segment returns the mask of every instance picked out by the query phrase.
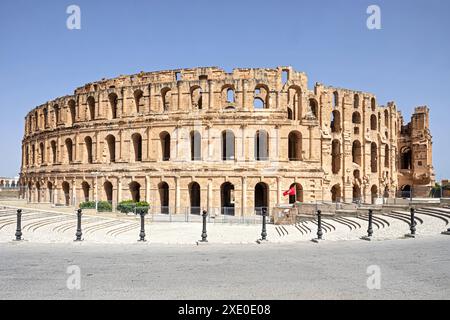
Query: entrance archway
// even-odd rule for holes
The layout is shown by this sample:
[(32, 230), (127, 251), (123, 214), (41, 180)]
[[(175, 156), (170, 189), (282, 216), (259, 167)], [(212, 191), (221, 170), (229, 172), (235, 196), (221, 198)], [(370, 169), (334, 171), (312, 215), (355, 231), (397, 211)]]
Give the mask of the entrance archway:
[(268, 209), (269, 200), (269, 196), (268, 193), (269, 189), (267, 184), (263, 182), (260, 182), (255, 185), (254, 203), (255, 209), (255, 214), (260, 215), (262, 215), (262, 210), (263, 208)]

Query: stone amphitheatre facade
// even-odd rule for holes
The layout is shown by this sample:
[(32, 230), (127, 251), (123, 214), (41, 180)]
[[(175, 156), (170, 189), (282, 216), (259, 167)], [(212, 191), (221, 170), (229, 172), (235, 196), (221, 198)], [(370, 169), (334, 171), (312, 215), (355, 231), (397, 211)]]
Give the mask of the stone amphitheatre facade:
[[(21, 175), (22, 196), (32, 202), (48, 202), (64, 205), (75, 205), (86, 200), (104, 200), (116, 204), (123, 200), (145, 200), (163, 213), (182, 213), (187, 210), (198, 211), (202, 208), (233, 215), (250, 215), (265, 207), (271, 208), (281, 203), (327, 201), (370, 202), (379, 197), (394, 197), (399, 190), (407, 191), (412, 189), (416, 196), (425, 196), (434, 182), (429, 125), (429, 111), (427, 107), (416, 107), (411, 123), (405, 125), (394, 101), (381, 107), (373, 94), (317, 84), (309, 90), (307, 76), (288, 67), (269, 69), (234, 69), (231, 74), (214, 67), (143, 73), (90, 83), (75, 90), (74, 94), (56, 99), (34, 109), (26, 116)], [(295, 185), (297, 196), (284, 197), (283, 192)]]

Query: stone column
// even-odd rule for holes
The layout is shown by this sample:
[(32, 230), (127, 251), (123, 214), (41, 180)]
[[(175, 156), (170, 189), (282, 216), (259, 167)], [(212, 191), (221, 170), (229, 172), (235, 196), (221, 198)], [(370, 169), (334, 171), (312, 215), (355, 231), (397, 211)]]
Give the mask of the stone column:
[(215, 109), (214, 91), (214, 82), (211, 80), (208, 81), (209, 87), (209, 109), (211, 110)]
[(180, 212), (180, 181), (179, 177), (175, 177), (175, 214), (179, 214)]
[(281, 184), (281, 178), (279, 177), (276, 178), (277, 184), (277, 195), (276, 200), (277, 198), (277, 203), (280, 204), (281, 202), (281, 195), (282, 191)]
[(207, 209), (210, 214), (213, 206), (212, 200), (213, 202), (213, 196), (212, 183), (212, 179), (208, 179), (207, 190)]
[(241, 210), (241, 214), (242, 216), (246, 215), (247, 201), (247, 177), (243, 176), (245, 177), (242, 177), (242, 193)]
[(117, 189), (118, 187), (117, 194), (117, 203), (120, 203), (122, 200), (122, 181), (121, 177), (118, 177), (117, 180)]
[(150, 178), (150, 176), (146, 176), (145, 179), (146, 194), (145, 198), (148, 203), (152, 206), (153, 204), (151, 203), (150, 196), (151, 191), (150, 187), (151, 189), (150, 181), (151, 183)]

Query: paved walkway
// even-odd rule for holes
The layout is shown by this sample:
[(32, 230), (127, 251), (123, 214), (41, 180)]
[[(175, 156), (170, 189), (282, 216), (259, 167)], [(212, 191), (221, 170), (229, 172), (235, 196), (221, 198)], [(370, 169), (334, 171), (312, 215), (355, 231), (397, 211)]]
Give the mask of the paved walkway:
[[(0, 201), (0, 242), (10, 242), (14, 237), (16, 226), (16, 207), (23, 208), (22, 225), (23, 238), (29, 242), (36, 243), (72, 243), (75, 237), (76, 229), (76, 216), (72, 208), (49, 208), (49, 205), (32, 205), (17, 201)], [(139, 237), (140, 227), (139, 217), (113, 213), (100, 215), (90, 214), (83, 215), (82, 222), (83, 238), (89, 243), (135, 243)], [(150, 217), (146, 217), (146, 232), (148, 243), (169, 244), (193, 244), (201, 238), (202, 225), (198, 222), (154, 222)], [(253, 243), (260, 238), (261, 230), (261, 224), (208, 223), (208, 239), (210, 243), (238, 244), (243, 243)], [(357, 240), (367, 234), (367, 214), (356, 217), (329, 217), (323, 219), (323, 236), (327, 241), (350, 240)], [(373, 222), (374, 233), (373, 240), (399, 239), (409, 232), (409, 212), (394, 211), (389, 214), (375, 214)], [(309, 241), (317, 235), (317, 223), (313, 218), (294, 225), (276, 226), (271, 224), (267, 225), (268, 241), (275, 243), (286, 243), (304, 241)], [(435, 209), (431, 212), (418, 210), (416, 219), (418, 236), (423, 237), (437, 235), (448, 228), (450, 217), (450, 209)]]

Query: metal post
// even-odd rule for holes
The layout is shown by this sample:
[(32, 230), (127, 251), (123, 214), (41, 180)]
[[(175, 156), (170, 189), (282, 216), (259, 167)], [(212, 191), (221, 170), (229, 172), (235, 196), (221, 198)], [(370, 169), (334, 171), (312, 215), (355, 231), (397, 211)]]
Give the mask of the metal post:
[(203, 224), (202, 235), (201, 233), (202, 240), (199, 241), (202, 242), (208, 242), (207, 237), (206, 220), (208, 214), (206, 210), (204, 210), (203, 213), (202, 217), (203, 219)]
[(81, 221), (82, 211), (83, 210), (79, 209), (77, 211), (77, 228), (76, 237), (75, 241), (83, 241), (82, 238)]
[(21, 241), (22, 239), (21, 221), (22, 211), (23, 210), (19, 209), (17, 211), (17, 227), (15, 235), (16, 237), (16, 241)]
[(321, 210), (317, 210), (318, 227), (317, 235), (317, 239), (320, 240), (322, 240), (323, 233), (322, 231), (321, 214)]
[(145, 233), (145, 224), (144, 220), (145, 214), (143, 210), (139, 213), (141, 218), (141, 223), (140, 238), (138, 241), (143, 242), (147, 241), (145, 239), (146, 234)]
[(267, 208), (262, 208), (262, 225), (261, 240), (266, 241), (267, 239), (266, 221), (267, 212)]
[(369, 218), (368, 224), (369, 222), (367, 233), (368, 231), (368, 237), (371, 237), (373, 234), (372, 222), (373, 216), (373, 209), (369, 209), (369, 215), (368, 220)]
[(414, 216), (415, 214), (415, 209), (413, 208), (410, 209), (411, 214), (410, 227), (411, 235), (415, 235), (416, 228), (415, 225), (416, 225)]

